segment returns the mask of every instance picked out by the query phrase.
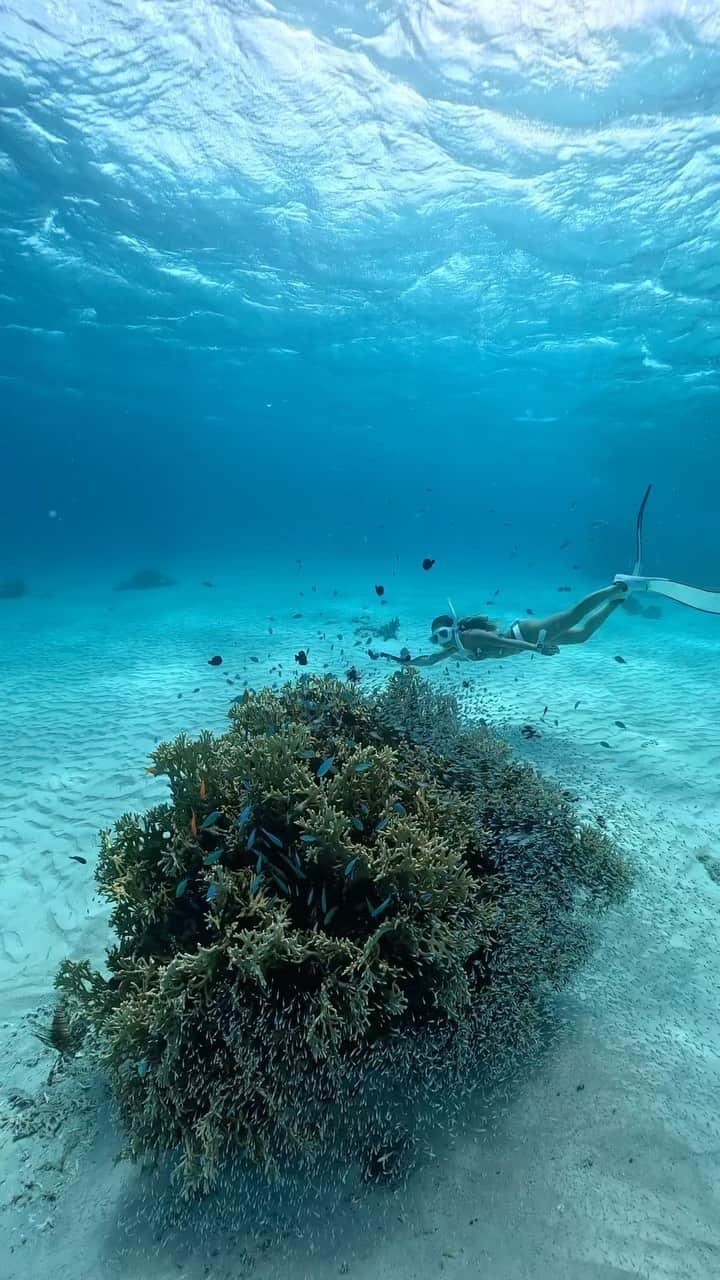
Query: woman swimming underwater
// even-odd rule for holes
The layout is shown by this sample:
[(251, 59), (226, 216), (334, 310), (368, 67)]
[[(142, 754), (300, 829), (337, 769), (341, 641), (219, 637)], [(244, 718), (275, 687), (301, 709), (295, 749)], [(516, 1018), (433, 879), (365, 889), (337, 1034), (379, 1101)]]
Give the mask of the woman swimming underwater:
[(636, 519), (635, 565), (632, 574), (617, 574), (611, 585), (589, 594), (569, 609), (541, 619), (530, 618), (518, 619), (504, 633), (487, 614), (458, 617), (453, 613), (436, 616), (431, 625), (431, 643), (439, 647), (437, 652), (412, 658), (406, 649), (397, 655), (369, 650), (369, 656), (374, 659), (380, 657), (416, 667), (429, 667), (453, 657), (474, 660), (509, 657), (522, 652), (532, 651), (548, 656), (556, 655), (563, 646), (581, 644), (588, 640), (630, 594), (650, 593), (702, 612), (720, 616), (720, 592), (660, 577), (641, 576), (643, 517), (653, 485), (647, 485)]
[(625, 582), (618, 581), (585, 597), (569, 609), (541, 618), (518, 619), (505, 631), (500, 631), (498, 624), (484, 614), (459, 617), (443, 614), (435, 618), (431, 624), (430, 642), (439, 647), (437, 652), (412, 658), (406, 650), (399, 655), (369, 650), (369, 656), (374, 659), (381, 657), (415, 667), (429, 667), (454, 657), (471, 660), (502, 659), (524, 652), (537, 652), (547, 656), (557, 655), (561, 646), (582, 644), (592, 636), (627, 596), (629, 588)]

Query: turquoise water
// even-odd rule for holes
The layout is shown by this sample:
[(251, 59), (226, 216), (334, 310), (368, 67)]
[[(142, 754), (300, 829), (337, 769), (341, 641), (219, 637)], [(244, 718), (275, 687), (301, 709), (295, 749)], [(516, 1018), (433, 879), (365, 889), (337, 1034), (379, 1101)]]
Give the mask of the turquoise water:
[[(223, 726), (232, 697), (297, 676), (296, 652), (307, 648), (311, 673), (358, 670), (362, 689), (377, 689), (391, 669), (367, 657), (366, 628), (399, 617), (392, 651), (430, 652), (429, 620), (448, 606), (512, 621), (552, 613), (634, 567), (636, 509), (652, 482), (644, 525), (644, 570), (720, 592), (720, 331), (717, 212), (720, 194), (720, 11), (715, 0), (527, 0), (411, 0), (398, 4), (247, 0), (5, 0), (0, 10), (0, 1012), (5, 1089), (0, 1110), (0, 1272), (11, 1280), (116, 1278), (253, 1274), (410, 1280), (487, 1271), (496, 1280), (710, 1279), (720, 1273), (717, 1188), (718, 993), (720, 620), (654, 598), (658, 616), (619, 610), (587, 647), (475, 666), (453, 662), (430, 673), (434, 687), (454, 691), (468, 720), (490, 719), (517, 754), (577, 793), (583, 817), (602, 819), (644, 868), (635, 900), (612, 920), (594, 963), (567, 995), (557, 1049), (490, 1127), (480, 1117), (431, 1155), (408, 1187), (325, 1228), (322, 1209), (289, 1241), (133, 1237), (141, 1194), (113, 1162), (120, 1144), (103, 1096), (63, 1094), (64, 1139), (42, 1107), (51, 1058), (40, 1056), (31, 1018), (52, 1000), (52, 975), (62, 958), (104, 955), (108, 917), (93, 884), (98, 828), (159, 801), (163, 786), (144, 771), (158, 739)], [(151, 570), (173, 580), (158, 589), (117, 591), (134, 573)], [(15, 1141), (23, 1114), (37, 1126)]]

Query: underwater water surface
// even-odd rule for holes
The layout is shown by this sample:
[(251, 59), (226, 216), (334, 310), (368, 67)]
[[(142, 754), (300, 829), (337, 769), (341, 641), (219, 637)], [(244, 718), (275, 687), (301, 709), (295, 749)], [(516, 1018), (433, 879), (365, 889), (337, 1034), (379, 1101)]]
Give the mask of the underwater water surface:
[(114, 1160), (123, 1138), (100, 1079), (54, 1061), (34, 1022), (54, 1009), (53, 976), (65, 958), (102, 963), (112, 936), (95, 877), (99, 831), (166, 798), (165, 783), (145, 770), (157, 743), (181, 733), (224, 732), (233, 699), (304, 676), (333, 675), (371, 695), (397, 669), (367, 651), (430, 653), (433, 616), (488, 614), (503, 630), (550, 616), (635, 567), (637, 508), (651, 483), (643, 528), (642, 571), (720, 593), (720, 5), (700, 0), (3, 0), (0, 9), (0, 1019), (4, 1080), (0, 1111), (1, 1272), (12, 1280), (190, 1275), (401, 1277), (490, 1273), (497, 1280), (633, 1277), (704, 1280), (720, 1274), (718, 936), (720, 924), (720, 617), (655, 595), (616, 610), (588, 644), (475, 665), (459, 655), (426, 673), (431, 689), (456, 696), (464, 725), (491, 725), (517, 756), (571, 794), (581, 817), (619, 842), (639, 872), (632, 898), (609, 915), (592, 958), (559, 998), (557, 1035), (497, 1105), (419, 1143), (418, 1168), (399, 1186), (372, 1189), (357, 1218), (350, 1198), (331, 1232), (322, 1203), (284, 1219), (283, 1199), (236, 1226), (143, 1228), (143, 1183)]

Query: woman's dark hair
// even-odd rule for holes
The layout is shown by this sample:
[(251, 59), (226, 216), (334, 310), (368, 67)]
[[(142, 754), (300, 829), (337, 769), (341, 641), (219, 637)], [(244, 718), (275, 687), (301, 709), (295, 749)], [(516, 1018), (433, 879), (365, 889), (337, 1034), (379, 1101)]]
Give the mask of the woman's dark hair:
[(499, 630), (499, 625), (487, 615), (476, 615), (462, 616), (456, 620), (446, 613), (433, 618), (431, 625), (431, 632), (435, 632), (439, 627), (453, 627), (456, 623), (460, 632), (476, 628), (495, 632)]

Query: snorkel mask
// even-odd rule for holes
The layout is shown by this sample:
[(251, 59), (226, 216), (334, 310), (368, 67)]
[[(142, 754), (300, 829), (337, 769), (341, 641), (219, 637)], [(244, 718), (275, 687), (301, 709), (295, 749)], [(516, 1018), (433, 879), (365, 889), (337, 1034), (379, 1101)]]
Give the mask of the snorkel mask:
[(437, 627), (433, 629), (430, 639), (431, 643), (439, 645), (444, 647), (456, 641), (457, 627), (457, 615), (451, 600), (448, 599), (448, 605), (453, 622), (451, 626), (443, 625)]

